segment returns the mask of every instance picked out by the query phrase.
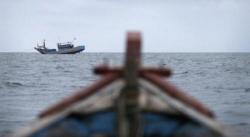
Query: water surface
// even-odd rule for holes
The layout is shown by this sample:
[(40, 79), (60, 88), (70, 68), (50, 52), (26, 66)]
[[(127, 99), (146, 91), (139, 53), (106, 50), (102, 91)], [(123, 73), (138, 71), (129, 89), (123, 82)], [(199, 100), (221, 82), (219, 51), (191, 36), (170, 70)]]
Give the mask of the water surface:
[[(43, 55), (35, 53), (0, 53), (0, 132), (1, 136), (7, 135), (13, 131), (26, 125), (36, 118), (37, 114), (50, 105), (74, 92), (76, 90), (82, 87), (86, 87), (99, 78), (92, 74), (92, 68), (98, 64), (102, 63), (107, 59), (111, 65), (119, 65), (123, 63), (123, 54), (119, 53), (86, 53), (71, 55)], [(226, 125), (230, 126), (238, 132), (245, 136), (250, 136), (250, 53), (148, 53), (143, 55), (143, 64), (158, 66), (165, 63), (165, 67), (169, 67), (173, 69), (174, 74), (169, 80), (191, 95), (195, 97), (211, 108), (216, 114), (219, 121), (223, 121)]]

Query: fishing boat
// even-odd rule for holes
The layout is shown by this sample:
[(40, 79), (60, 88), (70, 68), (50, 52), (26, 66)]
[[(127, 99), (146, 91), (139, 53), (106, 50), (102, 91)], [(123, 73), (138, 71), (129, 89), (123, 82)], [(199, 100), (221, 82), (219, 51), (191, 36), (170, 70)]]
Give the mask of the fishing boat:
[(40, 113), (39, 117), (29, 126), (14, 134), (14, 137), (229, 137), (230, 135), (226, 129), (216, 120), (213, 112), (201, 103), (176, 87), (165, 78), (171, 76), (171, 70), (165, 67), (154, 68), (142, 66), (141, 61), (141, 36), (139, 32), (128, 32), (127, 36), (125, 61), (123, 66), (110, 66), (106, 64), (98, 66), (94, 69), (94, 73), (102, 77), (91, 85), (83, 89), (55, 104)]
[(45, 43), (45, 39), (43, 42), (43, 45), (38, 45), (38, 43), (36, 47), (33, 48), (36, 50), (40, 53), (43, 54), (73, 54), (83, 52), (81, 51), (85, 50), (85, 46), (78, 46), (74, 47), (74, 44), (72, 42), (62, 43), (57, 43), (58, 50), (54, 49), (50, 49), (46, 47)]

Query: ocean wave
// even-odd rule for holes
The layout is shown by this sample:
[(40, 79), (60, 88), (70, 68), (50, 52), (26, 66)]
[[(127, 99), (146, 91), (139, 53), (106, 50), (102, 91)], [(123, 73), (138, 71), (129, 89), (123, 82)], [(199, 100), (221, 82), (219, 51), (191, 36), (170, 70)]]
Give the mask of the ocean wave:
[(250, 92), (250, 88), (245, 88), (245, 92)]
[(19, 82), (15, 82), (7, 81), (3, 83), (5, 84), (4, 85), (8, 87), (18, 87), (23, 86), (25, 85)]
[(56, 66), (56, 69), (59, 70), (61, 70), (65, 68), (61, 66), (60, 66)]
[[(231, 110), (226, 111), (224, 112), (238, 117), (250, 117), (250, 114), (247, 112), (242, 112)], [(235, 102), (234, 105), (236, 104)]]
[(238, 123), (235, 125), (245, 126), (249, 125), (249, 123), (243, 122), (239, 123)]
[(1, 131), (0, 136), (3, 137), (9, 137), (12, 133), (13, 135), (13, 131), (9, 130), (3, 130), (5, 131)]
[(43, 74), (49, 74), (49, 71), (42, 71)]
[(62, 72), (66, 73), (72, 73), (72, 71), (66, 70)]
[(183, 71), (185, 72), (179, 72), (173, 74), (175, 75), (179, 75), (186, 74), (190, 73), (187, 71)]

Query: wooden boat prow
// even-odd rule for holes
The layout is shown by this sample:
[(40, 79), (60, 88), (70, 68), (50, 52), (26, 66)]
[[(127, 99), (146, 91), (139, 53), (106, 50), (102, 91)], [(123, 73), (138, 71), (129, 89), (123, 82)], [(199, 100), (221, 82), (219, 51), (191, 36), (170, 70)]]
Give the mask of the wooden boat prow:
[(127, 49), (125, 61), (123, 67), (111, 67), (107, 65), (102, 65), (95, 68), (94, 71), (96, 74), (101, 75), (101, 79), (90, 86), (77, 92), (73, 95), (50, 107), (39, 115), (39, 118), (29, 127), (25, 128), (13, 135), (16, 137), (55, 137), (59, 136), (80, 137), (157, 137), (227, 137), (232, 136), (216, 120), (212, 111), (198, 101), (183, 92), (165, 79), (171, 75), (170, 69), (164, 68), (143, 67), (140, 62), (141, 36), (139, 32), (129, 32), (127, 39)]

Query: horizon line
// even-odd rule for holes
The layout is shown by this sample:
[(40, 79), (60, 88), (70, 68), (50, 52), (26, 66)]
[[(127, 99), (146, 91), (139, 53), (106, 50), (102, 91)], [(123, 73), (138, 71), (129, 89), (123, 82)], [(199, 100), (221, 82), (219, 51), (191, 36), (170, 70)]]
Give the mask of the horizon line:
[[(151, 52), (153, 51), (149, 52), (146, 51), (141, 53), (250, 53), (250, 51), (238, 51), (232, 52), (230, 51), (231, 52), (227, 51), (177, 51), (161, 52), (153, 52), (155, 51)], [(112, 51), (91, 51), (87, 52), (82, 52), (77, 54), (92, 53), (125, 53), (125, 51), (120, 52), (116, 51), (112, 52)], [(34, 53), (41, 54), (35, 51), (0, 51), (0, 53)]]

